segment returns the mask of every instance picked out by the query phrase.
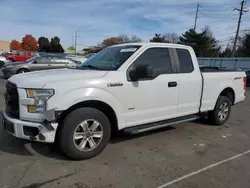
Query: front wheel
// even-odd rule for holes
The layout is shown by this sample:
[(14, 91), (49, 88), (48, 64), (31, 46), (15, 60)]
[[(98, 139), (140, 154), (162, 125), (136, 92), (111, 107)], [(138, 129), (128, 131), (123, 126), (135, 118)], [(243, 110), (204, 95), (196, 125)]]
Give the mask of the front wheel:
[(0, 68), (2, 68), (5, 64), (3, 61), (0, 61)]
[(108, 143), (110, 139), (111, 133), (111, 126), (109, 121), (106, 115), (97, 109), (85, 107), (86, 108), (80, 108), (75, 110), (68, 114), (60, 126), (58, 132), (59, 144), (63, 152), (69, 157), (73, 159), (78, 160), (86, 159), (94, 157), (101, 153)]
[(22, 74), (30, 71), (26, 69), (19, 69), (17, 72), (17, 74)]
[(217, 125), (223, 125), (228, 119), (230, 115), (231, 111), (231, 107), (232, 103), (230, 99), (228, 97), (224, 96), (219, 96), (219, 97), (215, 106), (214, 110), (209, 112), (208, 114), (208, 118), (212, 124)]

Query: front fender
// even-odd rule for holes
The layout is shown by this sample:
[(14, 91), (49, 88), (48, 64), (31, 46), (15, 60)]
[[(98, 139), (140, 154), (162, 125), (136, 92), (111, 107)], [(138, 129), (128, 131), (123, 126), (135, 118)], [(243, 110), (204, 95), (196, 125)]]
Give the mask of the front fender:
[(103, 102), (109, 105), (113, 109), (116, 114), (118, 121), (118, 125), (120, 126), (124, 126), (125, 122), (124, 110), (125, 106), (116, 96), (109, 92), (105, 90), (98, 88), (78, 88), (80, 89), (73, 90), (69, 92), (62, 94), (58, 94), (49, 99), (47, 103), (47, 110), (51, 110), (52, 109), (60, 111), (63, 111), (68, 109), (78, 103), (91, 100), (94, 100)]
[(52, 109), (59, 110), (66, 110), (72, 106), (78, 103), (91, 100), (95, 100), (103, 102), (109, 105), (113, 108), (116, 113), (122, 113), (124, 109), (122, 103), (118, 99), (118, 98), (111, 93), (102, 89), (98, 88), (82, 88), (80, 89), (76, 89), (61, 95), (54, 96), (50, 99), (49, 99), (47, 107), (48, 110)]

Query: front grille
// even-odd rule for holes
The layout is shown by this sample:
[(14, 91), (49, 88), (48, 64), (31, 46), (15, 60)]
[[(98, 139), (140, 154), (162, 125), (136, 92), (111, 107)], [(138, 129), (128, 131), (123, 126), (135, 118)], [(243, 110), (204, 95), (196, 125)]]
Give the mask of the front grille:
[(10, 82), (7, 82), (6, 85), (5, 100), (6, 108), (5, 112), (11, 116), (11, 117), (19, 119), (19, 100), (18, 91), (16, 85)]

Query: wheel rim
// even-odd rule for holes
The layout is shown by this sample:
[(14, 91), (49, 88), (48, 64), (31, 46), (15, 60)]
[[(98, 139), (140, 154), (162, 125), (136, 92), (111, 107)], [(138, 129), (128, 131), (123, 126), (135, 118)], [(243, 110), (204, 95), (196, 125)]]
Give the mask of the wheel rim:
[(77, 147), (78, 150), (85, 151), (90, 151), (95, 149), (100, 143), (103, 137), (103, 130), (102, 126), (97, 120), (89, 119), (80, 123), (76, 128), (73, 135), (73, 140), (75, 147)]
[(219, 109), (219, 111), (218, 116), (221, 121), (223, 121), (227, 118), (229, 111), (229, 107), (227, 103), (225, 102), (223, 103), (222, 103)]

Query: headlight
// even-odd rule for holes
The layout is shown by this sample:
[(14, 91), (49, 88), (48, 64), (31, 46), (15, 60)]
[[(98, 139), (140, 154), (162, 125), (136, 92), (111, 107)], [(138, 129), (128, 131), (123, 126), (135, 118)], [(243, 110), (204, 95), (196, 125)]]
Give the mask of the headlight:
[(12, 65), (6, 65), (5, 68), (12, 68), (14, 66)]
[(55, 94), (53, 89), (28, 89), (26, 90), (27, 94), (27, 97), (30, 98), (34, 98), (35, 100), (35, 105), (29, 105), (27, 108), (27, 109), (29, 113), (43, 113), (45, 111), (46, 105), (46, 101)]

